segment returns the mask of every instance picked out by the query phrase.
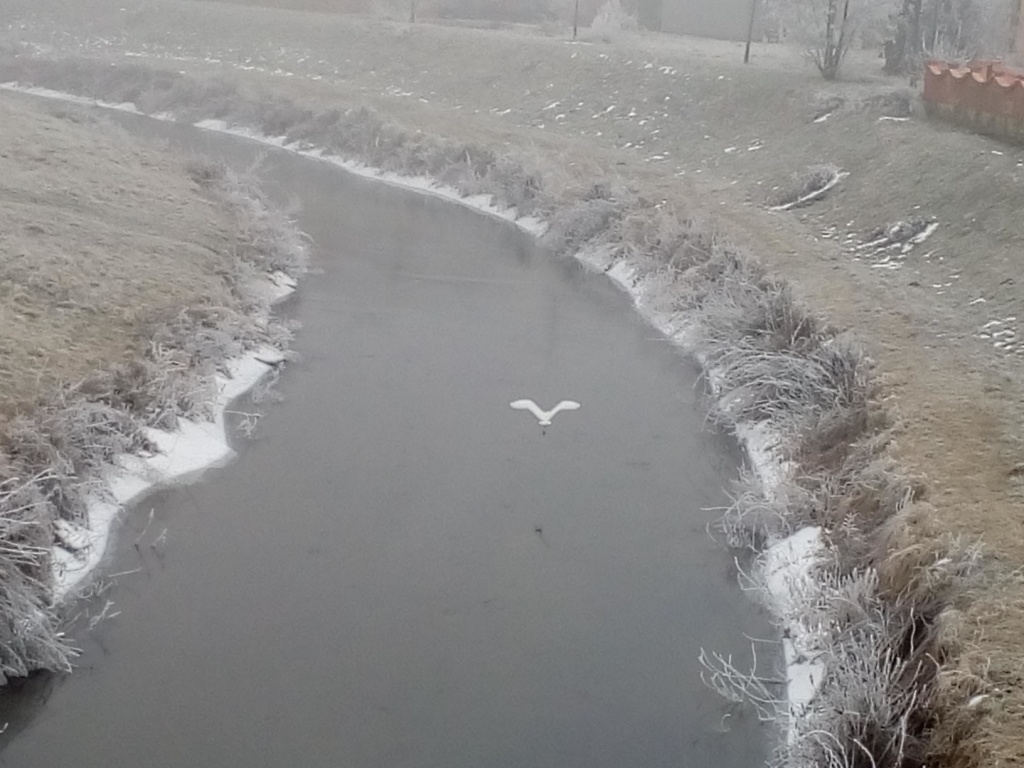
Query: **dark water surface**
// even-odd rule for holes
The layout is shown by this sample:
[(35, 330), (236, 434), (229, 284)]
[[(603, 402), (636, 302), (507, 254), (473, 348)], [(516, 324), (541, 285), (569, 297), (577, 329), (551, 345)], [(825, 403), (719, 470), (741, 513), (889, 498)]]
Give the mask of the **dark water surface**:
[[(305, 325), (295, 344), (302, 358), (282, 378), (283, 404), (269, 407), (255, 442), (239, 444), (240, 459), (194, 487), (158, 493), (128, 515), (107, 569), (144, 571), (121, 578), (107, 595), (121, 615), (82, 635), (82, 668), (69, 678), (37, 677), (0, 700), (14, 726), (0, 764), (28, 768), (240, 767), (531, 768), (752, 768), (762, 761), (767, 733), (727, 707), (700, 683), (697, 656), (702, 646), (745, 654), (747, 635), (769, 635), (757, 611), (733, 584), (730, 555), (712, 543), (704, 530), (736, 466), (728, 444), (704, 430), (691, 368), (633, 314), (628, 301), (607, 280), (553, 259), (514, 228), (449, 203), (353, 178), (325, 164), (271, 151), (259, 171), (274, 196), (301, 202), (300, 224), (317, 243), (317, 267), (289, 308)], [(126, 118), (126, 124), (244, 166), (259, 151), (247, 142)], [(582, 402), (581, 410), (559, 414), (544, 435), (533, 416), (508, 407), (517, 398), (531, 398), (547, 408), (565, 397)], [(132, 544), (153, 509), (151, 532), (167, 528), (163, 554)]]

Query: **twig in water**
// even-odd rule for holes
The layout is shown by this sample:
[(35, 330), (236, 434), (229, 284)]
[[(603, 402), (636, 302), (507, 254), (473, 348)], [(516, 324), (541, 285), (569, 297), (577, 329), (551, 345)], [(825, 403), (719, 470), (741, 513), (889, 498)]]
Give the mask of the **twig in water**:
[(241, 417), (237, 425), (237, 429), (248, 439), (253, 439), (259, 422), (262, 417), (262, 414), (250, 412), (232, 411), (225, 411), (225, 413)]
[(108, 579), (115, 579), (120, 577), (129, 575), (133, 575), (137, 573), (140, 573), (144, 570), (140, 567), (134, 569), (118, 572), (107, 576)]
[(136, 539), (134, 543), (135, 548), (138, 550), (142, 539), (143, 539), (153, 521), (154, 517), (155, 509), (151, 507), (146, 524), (141, 532)]
[(112, 600), (107, 600), (101, 612), (90, 619), (88, 629), (92, 632), (99, 623), (105, 619), (112, 619), (120, 615), (120, 611), (116, 611), (112, 613), (110, 611), (114, 604)]
[(164, 528), (154, 541), (150, 543), (149, 548), (159, 556), (163, 555), (162, 547), (166, 544), (167, 536), (167, 528)]

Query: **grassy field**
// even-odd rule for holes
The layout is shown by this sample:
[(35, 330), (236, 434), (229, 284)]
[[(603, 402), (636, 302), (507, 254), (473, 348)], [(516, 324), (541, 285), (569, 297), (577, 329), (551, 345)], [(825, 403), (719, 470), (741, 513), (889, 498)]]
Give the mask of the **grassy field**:
[(94, 371), (140, 356), (148, 346), (154, 321), (191, 305), (222, 305), (229, 301), (228, 287), (217, 277), (229, 270), (233, 225), (229, 211), (211, 205), (185, 171), (184, 160), (136, 142), (112, 124), (100, 124), (84, 113), (65, 108), (55, 117), (6, 98), (0, 104), (0, 120), (5, 126), (3, 151), (0, 155), (0, 231), (4, 232), (0, 279), (4, 297), (0, 309), (0, 419), (30, 407), (39, 395), (63, 384), (76, 384)]
[[(466, 29), (194, 2), (111, 3), (97, 0), (68, 4), (41, 0), (24, 6), (7, 38), (12, 50), (48, 57), (71, 54), (186, 73), (208, 83), (231, 83), (223, 93), (223, 114), (244, 112), (239, 97), (260, 102), (285, 97), (299, 114), (366, 106), (391, 124), (514, 156), (568, 194), (609, 180), (642, 201), (720, 234), (790, 281), (801, 298), (838, 327), (852, 329), (868, 350), (896, 427), (886, 451), (914, 479), (915, 495), (932, 509), (938, 526), (920, 524), (922, 540), (948, 533), (984, 542), (987, 578), (956, 601), (961, 646), (950, 674), (984, 681), (985, 698), (963, 711), (970, 745), (951, 748), (943, 765), (1024, 765), (1024, 657), (1018, 640), (1024, 628), (1024, 585), (1019, 576), (1024, 558), (1024, 355), (1019, 328), (1024, 316), (1024, 254), (1021, 250), (1024, 152), (922, 118), (916, 93), (904, 82), (882, 79), (872, 55), (854, 56), (845, 82), (825, 85), (795, 50), (757, 44), (752, 65), (744, 66), (737, 45), (683, 38), (627, 35), (573, 44), (556, 31)], [(848, 173), (831, 192), (809, 207), (774, 213), (766, 206), (822, 164)], [(124, 84), (84, 76), (59, 83), (133, 96)], [(175, 102), (184, 86), (169, 81), (165, 90), (146, 91), (153, 108)], [(935, 223), (934, 234), (916, 245), (907, 239)], [(289, 112), (278, 119), (286, 129), (303, 115)], [(3, 79), (19, 77), (13, 65)]]

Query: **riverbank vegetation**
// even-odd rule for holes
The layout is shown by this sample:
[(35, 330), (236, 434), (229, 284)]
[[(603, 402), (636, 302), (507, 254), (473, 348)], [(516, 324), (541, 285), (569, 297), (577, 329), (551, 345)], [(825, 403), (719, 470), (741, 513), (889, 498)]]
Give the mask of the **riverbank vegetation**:
[(224, 371), (225, 361), (261, 344), (287, 345), (290, 330), (273, 316), (257, 281), (276, 271), (297, 277), (305, 269), (305, 246), (291, 224), (269, 204), (256, 186), (221, 167), (189, 162), (140, 143), (82, 111), (62, 107), (50, 116), (6, 100), (0, 105), (7, 145), (2, 159), (2, 228), (8, 237), (0, 265), (0, 289), (5, 295), (0, 347), (0, 553), (0, 680), (42, 669), (69, 671), (76, 652), (62, 632), (62, 606), (55, 597), (62, 575), (55, 565), (54, 546), (73, 552), (80, 546), (72, 530), (89, 526), (90, 506), (107, 495), (105, 478), (121, 455), (153, 450), (146, 429), (174, 430), (179, 418), (208, 418), (215, 373)]

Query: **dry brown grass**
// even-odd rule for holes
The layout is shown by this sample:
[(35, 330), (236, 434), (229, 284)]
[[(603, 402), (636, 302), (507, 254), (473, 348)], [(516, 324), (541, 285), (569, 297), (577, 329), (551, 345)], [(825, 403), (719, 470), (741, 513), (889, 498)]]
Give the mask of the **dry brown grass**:
[(151, 318), (184, 306), (224, 305), (231, 296), (222, 276), (230, 269), (231, 218), (224, 208), (210, 205), (184, 171), (183, 163), (161, 152), (135, 144), (111, 125), (90, 128), (28, 109), (6, 99), (0, 102), (0, 121), (4, 126), (4, 146), (0, 161), (0, 294), (0, 419), (30, 408), (35, 397), (60, 383), (75, 384), (97, 369), (137, 357), (148, 345), (147, 331)]

